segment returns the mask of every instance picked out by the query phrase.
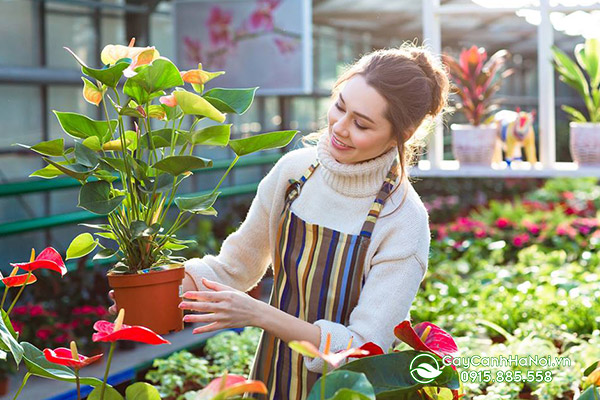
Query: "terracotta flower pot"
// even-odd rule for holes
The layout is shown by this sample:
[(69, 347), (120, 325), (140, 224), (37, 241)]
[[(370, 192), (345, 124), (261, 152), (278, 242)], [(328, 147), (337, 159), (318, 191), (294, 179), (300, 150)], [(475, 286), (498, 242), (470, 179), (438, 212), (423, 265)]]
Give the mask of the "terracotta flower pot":
[(455, 157), (459, 162), (461, 166), (491, 166), (493, 156), (497, 138), (496, 127), (492, 125), (485, 125), (475, 126), (463, 124), (451, 124), (452, 142), (452, 150)]
[(125, 316), (124, 323), (128, 325), (137, 325), (144, 326), (159, 334), (166, 334), (172, 331), (179, 331), (183, 329), (183, 310), (178, 307), (183, 293), (182, 281), (184, 277), (184, 266), (160, 271), (154, 271), (142, 274), (107, 274), (109, 285), (113, 288), (117, 309), (125, 308)]
[(572, 158), (579, 166), (586, 167), (592, 166), (596, 167), (600, 166), (600, 123), (582, 123), (570, 122), (570, 150)]

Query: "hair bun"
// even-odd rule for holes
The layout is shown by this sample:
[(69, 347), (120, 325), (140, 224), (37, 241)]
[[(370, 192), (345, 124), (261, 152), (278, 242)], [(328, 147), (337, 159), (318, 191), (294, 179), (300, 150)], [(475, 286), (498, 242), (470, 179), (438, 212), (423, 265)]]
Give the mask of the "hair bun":
[(450, 83), (443, 66), (440, 62), (431, 57), (429, 53), (419, 48), (416, 49), (411, 49), (411, 55), (413, 60), (420, 68), (428, 79), (429, 81), (432, 93), (431, 104), (428, 115), (436, 117), (435, 116), (442, 111), (446, 104), (446, 101), (450, 87)]

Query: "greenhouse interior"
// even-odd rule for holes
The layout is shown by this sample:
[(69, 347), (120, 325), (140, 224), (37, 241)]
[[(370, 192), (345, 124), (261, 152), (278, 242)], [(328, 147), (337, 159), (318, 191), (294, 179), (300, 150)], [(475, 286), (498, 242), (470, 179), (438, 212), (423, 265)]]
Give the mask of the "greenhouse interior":
[(418, 400), (600, 400), (600, 247), (600, 0), (0, 0), (0, 171), (0, 399), (47, 400), (215, 400), (251, 398), (270, 400)]

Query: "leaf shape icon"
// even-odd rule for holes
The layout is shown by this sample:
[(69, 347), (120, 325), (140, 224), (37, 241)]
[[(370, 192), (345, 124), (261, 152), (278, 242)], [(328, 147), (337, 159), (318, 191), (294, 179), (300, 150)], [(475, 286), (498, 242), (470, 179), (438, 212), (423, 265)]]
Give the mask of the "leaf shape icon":
[(428, 379), (433, 379), (437, 377), (442, 374), (442, 371), (437, 370), (437, 369), (429, 364), (425, 363), (423, 363), (416, 368), (415, 371), (418, 374), (422, 377)]

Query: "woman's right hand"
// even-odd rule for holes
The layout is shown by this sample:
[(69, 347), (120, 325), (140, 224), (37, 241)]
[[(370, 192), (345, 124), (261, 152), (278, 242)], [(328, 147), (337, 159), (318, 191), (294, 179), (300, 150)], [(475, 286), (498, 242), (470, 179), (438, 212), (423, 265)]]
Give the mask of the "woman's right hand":
[(116, 303), (114, 299), (114, 290), (110, 290), (108, 294), (109, 298), (113, 301), (113, 303), (108, 309), (109, 313), (115, 315), (117, 314), (117, 310)]

